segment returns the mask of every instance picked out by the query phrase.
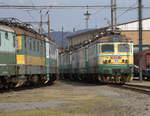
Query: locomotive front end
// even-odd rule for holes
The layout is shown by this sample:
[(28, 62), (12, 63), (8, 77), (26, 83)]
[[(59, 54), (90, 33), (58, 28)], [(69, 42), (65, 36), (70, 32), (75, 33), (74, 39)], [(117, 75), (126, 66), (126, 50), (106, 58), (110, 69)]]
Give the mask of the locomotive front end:
[(133, 79), (133, 42), (126, 39), (127, 40), (120, 40), (110, 41), (106, 41), (98, 43), (99, 49), (98, 47), (99, 52), (98, 59), (98, 63), (99, 67), (98, 68), (99, 76), (99, 80), (110, 82), (121, 83), (127, 82)]

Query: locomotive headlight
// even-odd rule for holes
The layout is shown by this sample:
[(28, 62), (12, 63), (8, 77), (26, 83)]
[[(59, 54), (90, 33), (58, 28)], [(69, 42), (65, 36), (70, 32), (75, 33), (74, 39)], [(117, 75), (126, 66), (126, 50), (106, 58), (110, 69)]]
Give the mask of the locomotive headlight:
[(125, 63), (128, 63), (130, 61), (126, 60), (125, 59)]
[(107, 60), (104, 60), (103, 63), (106, 64), (107, 64)]
[(108, 60), (108, 63), (111, 63), (111, 60)]
[(122, 62), (124, 63), (125, 61), (123, 58)]

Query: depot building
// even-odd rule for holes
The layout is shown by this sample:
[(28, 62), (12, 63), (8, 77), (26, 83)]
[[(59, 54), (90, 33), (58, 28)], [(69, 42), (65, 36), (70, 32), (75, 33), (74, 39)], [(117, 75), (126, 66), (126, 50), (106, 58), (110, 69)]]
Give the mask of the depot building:
[[(75, 32), (71, 35), (67, 37), (67, 46), (68, 48), (75, 45), (82, 43), (87, 40), (91, 40), (92, 39), (103, 30), (107, 28), (108, 28), (110, 27), (106, 27), (102, 28), (96, 29), (91, 29), (79, 31)], [(129, 22), (117, 25), (117, 27), (121, 29), (121, 34), (126, 35), (128, 37), (132, 38), (135, 47), (138, 47), (139, 37), (138, 28), (138, 24), (139, 24), (138, 20), (130, 22)], [(150, 50), (150, 18), (146, 18), (142, 20), (143, 26), (143, 48), (149, 48)]]

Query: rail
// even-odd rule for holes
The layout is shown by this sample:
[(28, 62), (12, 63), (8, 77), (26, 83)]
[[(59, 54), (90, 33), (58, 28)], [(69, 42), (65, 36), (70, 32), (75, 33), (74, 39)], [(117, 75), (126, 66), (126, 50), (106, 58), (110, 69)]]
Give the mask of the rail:
[(112, 87), (123, 89), (132, 91), (144, 94), (149, 95), (150, 95), (150, 86), (138, 85), (125, 84), (123, 85), (109, 85)]

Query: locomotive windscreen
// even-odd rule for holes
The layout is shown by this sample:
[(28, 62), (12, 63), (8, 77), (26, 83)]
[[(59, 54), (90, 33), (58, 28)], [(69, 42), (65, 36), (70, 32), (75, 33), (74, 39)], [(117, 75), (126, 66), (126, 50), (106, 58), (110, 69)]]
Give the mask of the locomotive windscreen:
[(130, 51), (130, 47), (129, 44), (119, 44), (118, 47), (118, 52), (129, 52)]
[(101, 51), (104, 52), (114, 52), (114, 45), (112, 44), (104, 44), (103, 46), (102, 44)]

